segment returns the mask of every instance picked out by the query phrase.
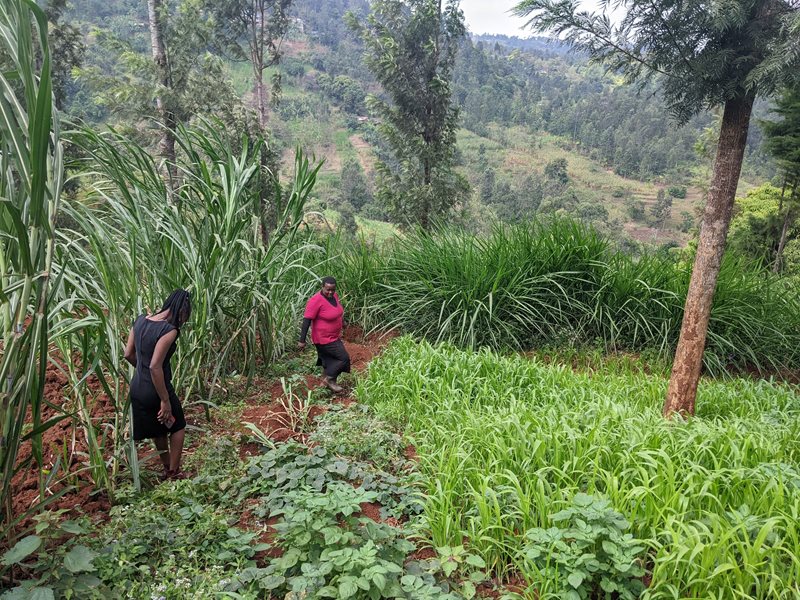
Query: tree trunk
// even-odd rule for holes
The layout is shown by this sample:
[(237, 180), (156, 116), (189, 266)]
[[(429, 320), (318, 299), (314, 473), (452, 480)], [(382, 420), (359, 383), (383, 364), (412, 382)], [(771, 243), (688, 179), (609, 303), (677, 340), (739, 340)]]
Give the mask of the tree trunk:
[(254, 63), (255, 92), (257, 103), (257, 107), (259, 119), (259, 125), (262, 132), (266, 131), (267, 119), (267, 93), (264, 81), (263, 67), (259, 65), (257, 67)]
[[(786, 211), (775, 259), (773, 266), (773, 272), (777, 274), (782, 270), (782, 257), (787, 240), (789, 227), (793, 219), (793, 208), (791, 205)], [(798, 185), (796, 182), (793, 186), (790, 196), (792, 200), (794, 199)], [(781, 204), (783, 204), (783, 193), (782, 191)]]
[(430, 227), (430, 217), (431, 207), (430, 203), (431, 195), (431, 165), (429, 159), (423, 159), (423, 182), (424, 186), (423, 201), (420, 207), (420, 225), (424, 231), (428, 231)]
[(265, 56), (266, 47), (267, 11), (267, 2), (259, 0), (254, 3), (256, 19), (252, 24), (251, 58), (254, 70), (254, 82), (260, 128), (264, 133), (267, 123), (267, 91), (264, 82)]
[[(159, 83), (164, 89), (171, 89), (171, 84), (164, 40), (164, 26), (163, 19), (164, 15), (163, 0), (148, 0), (148, 9), (151, 44), (153, 59), (157, 67)], [(177, 123), (175, 115), (164, 100), (163, 96), (159, 94), (156, 99), (157, 108), (164, 125), (159, 146), (159, 153), (166, 161), (169, 188), (174, 191), (177, 181), (175, 143), (175, 134)]]
[(714, 165), (711, 184), (703, 217), (693, 270), (686, 300), (682, 325), (663, 411), (666, 417), (676, 412), (686, 415), (694, 414), (696, 396), (713, 300), (723, 255), (744, 154), (753, 102), (753, 97), (749, 96), (726, 101)]

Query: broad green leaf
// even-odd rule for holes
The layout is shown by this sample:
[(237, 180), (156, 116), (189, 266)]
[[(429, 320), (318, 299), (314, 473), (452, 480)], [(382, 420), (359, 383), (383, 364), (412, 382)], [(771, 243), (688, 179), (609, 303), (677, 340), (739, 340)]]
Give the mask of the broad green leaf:
[(94, 571), (95, 569), (92, 563), (93, 559), (97, 556), (97, 553), (82, 545), (77, 545), (68, 552), (64, 559), (64, 567), (74, 573)]
[(19, 563), (36, 551), (40, 546), (43, 540), (39, 536), (29, 535), (19, 541), (8, 551), (3, 555), (2, 564), (8, 566)]
[(355, 595), (358, 591), (358, 587), (354, 580), (348, 579), (340, 582), (338, 588), (339, 598), (344, 599), (349, 598)]
[(579, 588), (584, 580), (584, 574), (579, 572), (572, 572), (567, 579), (570, 585), (574, 588)]
[(486, 565), (485, 561), (479, 556), (470, 554), (466, 557), (465, 562), (470, 565), (480, 569), (485, 569)]

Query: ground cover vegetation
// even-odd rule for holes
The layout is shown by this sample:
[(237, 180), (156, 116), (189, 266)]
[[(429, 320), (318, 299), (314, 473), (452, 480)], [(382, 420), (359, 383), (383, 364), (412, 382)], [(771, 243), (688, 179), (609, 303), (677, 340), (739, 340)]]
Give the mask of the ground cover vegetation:
[[(456, 145), (456, 103), (464, 115), (481, 112), (464, 91), (477, 76), (489, 82), (491, 69), (458, 80), (463, 63), (452, 45), (440, 70), (435, 110), (447, 117), (444, 135), (405, 161), (424, 171), (431, 156), (445, 156), (448, 178), (465, 167), (459, 147), (477, 159), (483, 208), (464, 202), (452, 212), (434, 210), (419, 221), (427, 230), (382, 233), (382, 244), (352, 237), (367, 216), (387, 217), (372, 190), (375, 161), (398, 166), (396, 151), (369, 119), (359, 125), (362, 92), (382, 93), (360, 58), (363, 49), (327, 18), (330, 9), (368, 19), (365, 4), (345, 1), (297, 3), (303, 17), (292, 21), (289, 2), (258, 2), (264, 14), (277, 14), (275, 25), (253, 16), (247, 2), (214, 6), (239, 15), (260, 36), (247, 69), (259, 83), (253, 112), (236, 94), (248, 80), (227, 81), (235, 67), (213, 53), (233, 30), (221, 30), (202, 2), (90, 3), (109, 19), (110, 29), (89, 41), (68, 20), (72, 10), (55, 1), (46, 12), (29, 0), (0, 0), (0, 269), (3, 324), (0, 460), (0, 587), (3, 598), (792, 598), (800, 595), (797, 386), (776, 381), (793, 379), (800, 364), (800, 300), (793, 284), (797, 184), (791, 145), (795, 92), (783, 94), (775, 123), (765, 126), (782, 187), (761, 186), (740, 200), (732, 222), (732, 249), (720, 262), (695, 415), (664, 420), (661, 407), (697, 248), (629, 253), (585, 222), (614, 220), (572, 189), (574, 179), (602, 178), (654, 231), (668, 228), (693, 192), (686, 178), (651, 181), (652, 203), (639, 205), (602, 166), (655, 177), (681, 168), (676, 156), (654, 159), (663, 150), (655, 141), (641, 155), (619, 162), (576, 126), (570, 140), (542, 136), (513, 112), (475, 125)], [(154, 309), (175, 286), (191, 290), (194, 309), (175, 357), (175, 384), (190, 418), (189, 480), (158, 485), (149, 467), (154, 458), (130, 439), (124, 337), (136, 314)], [(296, 339), (297, 319), (320, 274), (337, 275), (349, 321), (369, 330), (393, 328), (416, 335), (399, 339), (362, 374), (352, 397), (333, 398), (314, 388), (310, 355), (285, 355)], [(490, 58), (548, 81), (552, 65), (565, 65), (572, 82), (584, 71), (581, 60), (563, 58), (563, 46), (537, 57), (519, 57), (515, 43), (468, 46), (472, 68)], [(541, 172), (531, 172), (517, 187), (535, 208), (490, 170), (532, 137), (543, 139)], [(305, 127), (309, 112), (333, 115), (342, 128), (332, 139), (350, 161), (332, 169), (292, 143), (302, 139), (313, 152), (330, 129)], [(450, 45), (463, 34), (456, 1), (437, 25), (396, 17), (397, 28), (437, 31)], [(115, 105), (116, 129), (73, 123), (64, 129), (56, 105), (69, 111), (93, 107), (93, 120), (106, 121)], [(326, 226), (324, 203), (315, 194), (338, 194), (342, 227), (336, 236)], [(102, 41), (105, 52), (83, 80), (73, 68), (87, 57), (83, 42)], [(794, 56), (795, 12), (789, 11), (777, 39), (784, 57)], [(758, 81), (774, 83), (786, 65), (767, 56)], [(520, 81), (506, 89), (506, 100), (524, 104), (533, 86)], [(299, 50), (285, 66), (295, 84), (281, 80), (282, 39)], [(515, 226), (474, 224), (475, 215), (504, 214)], [(380, 349), (360, 345), (359, 371)], [(606, 95), (610, 76), (591, 71)], [(331, 101), (322, 104), (307, 94), (317, 87)], [(379, 3), (390, 14), (404, 8), (396, 1)], [(437, 225), (435, 211), (462, 224)], [(306, 43), (319, 55), (313, 59), (298, 48)], [(352, 349), (364, 332), (347, 333)], [(685, 144), (685, 128), (669, 144)], [(127, 80), (125, 65), (142, 66)]]
[(798, 540), (798, 396), (792, 388), (763, 381), (702, 382), (696, 417), (689, 421), (666, 421), (660, 412), (667, 379), (629, 371), (584, 373), (515, 356), (459, 350), (449, 345), (433, 346), (403, 337), (374, 362), (355, 394), (390, 423), (403, 424), (417, 449), (426, 489), (423, 523), (435, 546), (467, 544), (492, 570), (512, 580), (521, 574), (527, 585), (519, 595), (526, 598), (594, 598), (615, 592), (625, 597), (664, 598), (791, 598), (797, 596), (800, 567), (796, 551)]

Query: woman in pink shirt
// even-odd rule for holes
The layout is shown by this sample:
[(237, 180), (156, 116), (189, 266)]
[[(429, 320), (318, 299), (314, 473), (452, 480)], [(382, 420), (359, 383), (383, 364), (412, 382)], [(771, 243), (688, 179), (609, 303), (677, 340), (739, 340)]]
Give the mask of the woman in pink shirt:
[(341, 337), (343, 326), (343, 309), (336, 293), (336, 280), (332, 277), (324, 277), (322, 281), (322, 290), (310, 298), (306, 306), (303, 323), (300, 334), (299, 347), (302, 351), (306, 346), (306, 338), (310, 325), (312, 333), (312, 341), (317, 349), (318, 357), (317, 365), (322, 366), (325, 377), (325, 385), (334, 392), (342, 392), (342, 388), (335, 381), (342, 372), (350, 373), (350, 359)]

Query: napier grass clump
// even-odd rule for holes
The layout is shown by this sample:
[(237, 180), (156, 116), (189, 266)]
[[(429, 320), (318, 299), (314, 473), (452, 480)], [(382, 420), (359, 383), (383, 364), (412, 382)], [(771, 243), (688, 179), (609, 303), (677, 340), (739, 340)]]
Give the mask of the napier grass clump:
[[(634, 257), (617, 250), (612, 242), (585, 225), (566, 219), (552, 219), (513, 226), (498, 226), (489, 236), (480, 236), (446, 227), (432, 232), (413, 232), (378, 251), (361, 246), (340, 248), (342, 289), (350, 290), (348, 299), (366, 326), (395, 327), (435, 342), (447, 341), (468, 349), (487, 347), (497, 350), (528, 350), (546, 347), (597, 348), (607, 351), (653, 352), (669, 359), (677, 343), (692, 262), (657, 253)], [(723, 262), (712, 312), (704, 365), (713, 374), (751, 367), (763, 371), (800, 368), (800, 295), (783, 281), (730, 257)]]

